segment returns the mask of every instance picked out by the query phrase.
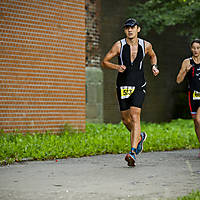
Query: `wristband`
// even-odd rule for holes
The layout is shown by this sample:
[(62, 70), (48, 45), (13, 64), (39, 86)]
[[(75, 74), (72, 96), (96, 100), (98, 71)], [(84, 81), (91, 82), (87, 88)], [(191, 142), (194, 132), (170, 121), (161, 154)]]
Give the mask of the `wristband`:
[(154, 66), (157, 70), (158, 69), (158, 65), (157, 64), (153, 64), (152, 67), (153, 68)]

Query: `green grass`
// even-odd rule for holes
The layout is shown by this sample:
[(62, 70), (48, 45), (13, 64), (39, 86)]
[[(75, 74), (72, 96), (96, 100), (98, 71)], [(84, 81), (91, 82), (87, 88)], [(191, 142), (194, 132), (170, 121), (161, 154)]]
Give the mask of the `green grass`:
[(169, 123), (154, 124), (148, 123), (143, 123), (142, 126), (142, 131), (146, 131), (148, 134), (148, 139), (145, 143), (146, 151), (164, 151), (168, 150), (187, 149), (197, 148), (200, 146), (194, 129), (194, 125), (192, 120), (188, 120), (178, 119), (179, 120), (174, 120)]
[(178, 197), (177, 200), (200, 200), (200, 191), (196, 191), (195, 193), (193, 190), (193, 192), (189, 194), (186, 196), (182, 197)]
[[(0, 164), (4, 164), (11, 163), (15, 161), (21, 161), (25, 159), (32, 160), (43, 160), (61, 158), (86, 156), (110, 153), (125, 153), (129, 151), (130, 147), (130, 134), (122, 123), (116, 124), (94, 124), (88, 123), (86, 126), (86, 133), (76, 133), (72, 131), (67, 131), (68, 129), (63, 133), (58, 135), (48, 133), (44, 134), (28, 134), (24, 135), (19, 133), (15, 134), (10, 134), (2, 133), (0, 137)], [(155, 123), (146, 123), (142, 122), (142, 131), (145, 131), (148, 135), (147, 139), (144, 144), (144, 151), (158, 151), (199, 148), (200, 146), (194, 130), (193, 120), (188, 120), (179, 119), (166, 123), (157, 124)]]
[[(68, 128), (62, 133), (57, 135), (48, 133), (44, 134), (26, 134), (14, 133), (12, 134), (0, 133), (0, 165), (12, 163), (16, 161), (31, 160), (42, 160), (72, 157), (77, 157), (111, 153), (127, 153), (130, 149), (130, 134), (122, 123), (116, 124), (96, 124), (88, 123), (86, 126), (86, 133), (78, 133), (74, 132)], [(193, 121), (189, 120), (177, 119), (179, 120), (174, 120), (168, 123), (162, 123), (158, 124), (154, 123), (147, 123), (143, 122), (141, 123), (142, 131), (145, 131), (148, 135), (147, 139), (144, 144), (144, 151), (166, 151), (182, 149), (186, 149), (199, 148), (200, 146), (195, 133), (194, 128)], [(177, 200), (200, 200), (200, 191), (196, 191), (189, 194), (189, 195), (182, 197), (178, 197)]]

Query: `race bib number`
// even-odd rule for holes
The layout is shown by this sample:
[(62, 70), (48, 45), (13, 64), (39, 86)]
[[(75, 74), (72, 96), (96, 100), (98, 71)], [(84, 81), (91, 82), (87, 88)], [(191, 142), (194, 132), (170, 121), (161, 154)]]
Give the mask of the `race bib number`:
[(194, 91), (193, 94), (193, 100), (200, 100), (200, 92), (196, 91)]
[(134, 92), (135, 88), (134, 86), (122, 86), (121, 88), (120, 86), (121, 94), (121, 99), (125, 99), (130, 97), (133, 92)]

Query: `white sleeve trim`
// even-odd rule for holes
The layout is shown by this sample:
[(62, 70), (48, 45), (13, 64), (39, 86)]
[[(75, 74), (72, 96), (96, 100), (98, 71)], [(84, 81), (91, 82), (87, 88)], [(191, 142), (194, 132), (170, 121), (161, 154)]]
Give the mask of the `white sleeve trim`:
[(138, 37), (139, 41), (140, 46), (141, 45), (143, 52), (143, 57), (145, 57), (145, 51), (144, 40), (139, 38)]
[(125, 38), (121, 40), (121, 44), (120, 55), (121, 64), (123, 65), (123, 61), (122, 56), (123, 47), (126, 43), (126, 39)]

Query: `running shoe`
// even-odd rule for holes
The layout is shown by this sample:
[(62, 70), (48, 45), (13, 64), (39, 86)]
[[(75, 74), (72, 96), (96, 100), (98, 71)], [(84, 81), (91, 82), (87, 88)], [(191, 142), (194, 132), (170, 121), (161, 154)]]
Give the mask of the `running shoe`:
[(141, 139), (139, 143), (138, 144), (136, 151), (136, 155), (137, 155), (142, 152), (143, 148), (143, 143), (146, 139), (147, 138), (147, 134), (145, 132), (141, 132)]
[(130, 152), (130, 153), (127, 154), (125, 158), (125, 159), (127, 162), (128, 166), (132, 166), (132, 167), (136, 166), (136, 162), (135, 164), (136, 158), (135, 153)]

